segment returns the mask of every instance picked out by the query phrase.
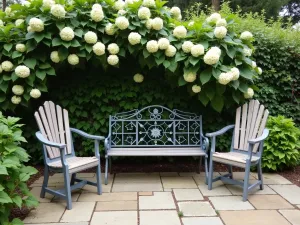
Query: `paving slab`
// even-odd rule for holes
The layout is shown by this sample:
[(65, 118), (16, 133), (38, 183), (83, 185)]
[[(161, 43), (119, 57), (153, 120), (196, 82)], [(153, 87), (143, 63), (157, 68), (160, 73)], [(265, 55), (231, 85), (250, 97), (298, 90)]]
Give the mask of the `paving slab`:
[(74, 202), (72, 205), (72, 210), (66, 210), (61, 219), (61, 222), (79, 222), (90, 221), (92, 214), (94, 210), (95, 204), (94, 202)]
[[(202, 173), (198, 174), (200, 173), (192, 172), (183, 172), (179, 173), (179, 176), (185, 177), (189, 177), (198, 176), (201, 174), (202, 176)], [(205, 174), (204, 171), (203, 174)]]
[(253, 196), (249, 196), (248, 201), (257, 209), (288, 209), (295, 208), (290, 204), (285, 200), (285, 199), (278, 195), (251, 195)]
[[(194, 175), (193, 177), (197, 185), (206, 185), (205, 182), (206, 180), (205, 173), (201, 173), (201, 174)], [(216, 177), (220, 175), (218, 172), (214, 172), (214, 175), (212, 176)]]
[(242, 197), (240, 196), (223, 196), (221, 197), (209, 197), (209, 199), (213, 205), (216, 210), (251, 210), (255, 208), (247, 201), (245, 202), (242, 201)]
[(171, 177), (178, 176), (180, 175), (176, 172), (160, 172), (160, 176), (163, 177)]
[(225, 196), (232, 195), (232, 194), (227, 188), (222, 181), (218, 181), (213, 183), (213, 186), (212, 190), (208, 190), (208, 186), (206, 184), (198, 185), (198, 187), (203, 195), (206, 196)]
[(130, 192), (151, 191), (163, 191), (163, 188), (161, 182), (155, 182), (153, 183), (114, 183), (112, 188), (112, 192)]
[[(74, 222), (70, 223), (43, 223), (33, 224), (36, 225), (89, 225), (89, 222)], [(34, 225), (32, 224), (24, 223), (26, 224), (24, 225)]]
[(182, 218), (182, 221), (184, 225), (223, 225), (223, 223), (219, 217), (191, 217), (189, 218)]
[[(95, 177), (95, 173), (76, 173), (76, 177), (79, 178), (90, 178)], [(64, 177), (63, 173), (56, 173), (52, 176), (50, 177), (57, 178), (62, 178)]]
[(24, 220), (24, 223), (45, 223), (58, 222), (65, 211), (65, 206), (61, 205), (62, 204), (50, 203), (40, 203), (37, 208), (33, 209), (29, 214)]
[(112, 201), (110, 202), (99, 202), (97, 203), (95, 211), (136, 211), (137, 209), (137, 201)]
[(154, 191), (153, 196), (139, 196), (139, 208), (140, 210), (151, 209), (176, 209), (176, 205), (175, 205), (173, 197), (171, 192), (155, 192)]
[(162, 177), (161, 180), (162, 178), (163, 187), (166, 188), (197, 188), (197, 186), (193, 178), (191, 177)]
[(177, 201), (192, 200), (203, 200), (203, 197), (199, 190), (200, 189), (174, 189), (174, 194)]
[(137, 199), (137, 192), (128, 192), (110, 193), (102, 193), (102, 195), (99, 195), (95, 193), (90, 193), (86, 192), (81, 194), (78, 200), (78, 202), (86, 202), (107, 201), (121, 201), (121, 200), (125, 201), (129, 200), (136, 201)]
[[(80, 191), (73, 191), (71, 195), (72, 201), (72, 202), (76, 202), (78, 199), (80, 195)], [(51, 202), (66, 202), (66, 200), (62, 198), (60, 198), (56, 196), (53, 197)]]
[[(233, 179), (240, 180), (244, 180), (245, 172), (233, 172)], [(254, 173), (250, 173), (249, 180), (255, 180), (256, 178), (255, 174)], [(221, 175), (228, 174), (228, 172), (220, 172)]]
[(137, 225), (137, 212), (135, 211), (116, 211), (114, 212), (95, 212), (92, 217), (92, 219), (90, 223), (90, 225)]
[[(252, 195), (269, 195), (276, 194), (276, 192), (271, 189), (271, 188), (266, 185), (264, 185), (264, 189), (262, 190), (259, 189), (259, 186), (258, 186), (250, 191), (249, 194)], [(243, 193), (243, 188), (241, 186), (235, 185), (226, 185), (226, 186), (233, 195), (242, 195)]]
[[(278, 174), (274, 173), (263, 173), (263, 178), (264, 184), (292, 184), (292, 182), (291, 182), (282, 176)], [(256, 180), (258, 177), (258, 176), (256, 173), (255, 176)]]
[[(44, 203), (51, 202), (52, 198), (53, 200), (53, 195), (52, 195), (48, 193), (45, 194), (45, 198), (40, 198), (41, 187), (32, 187), (32, 189), (30, 191), (37, 199), (40, 203)], [(51, 188), (55, 188), (53, 187), (48, 187)]]
[(184, 216), (215, 216), (217, 215), (215, 211), (212, 207), (209, 202), (179, 202), (178, 204), (180, 211), (182, 211)]
[(140, 211), (140, 225), (181, 225), (178, 215), (177, 211), (173, 210), (169, 211)]
[(296, 225), (300, 225), (300, 210), (279, 210), (279, 211), (291, 224)]
[(278, 225), (290, 225), (290, 223), (281, 215), (276, 211), (274, 210), (250, 210), (248, 211), (220, 211), (220, 215), (223, 221), (226, 225)]
[[(97, 187), (95, 186), (90, 185), (86, 185), (81, 189), (83, 193), (84, 192), (90, 192), (97, 193)], [(103, 184), (102, 185), (102, 192), (105, 193), (109, 193), (111, 191), (112, 183), (113, 182), (109, 182), (107, 185)]]
[(160, 178), (159, 173), (119, 173), (115, 175), (114, 183), (116, 184), (120, 183), (124, 184), (125, 183), (151, 183), (160, 182)]
[(296, 185), (269, 185), (269, 187), (273, 189), (273, 190), (279, 194), (284, 198), (290, 202), (292, 204), (300, 204), (300, 187), (299, 187)]
[(153, 194), (153, 192), (139, 192), (139, 194), (138, 192), (139, 196), (152, 196)]

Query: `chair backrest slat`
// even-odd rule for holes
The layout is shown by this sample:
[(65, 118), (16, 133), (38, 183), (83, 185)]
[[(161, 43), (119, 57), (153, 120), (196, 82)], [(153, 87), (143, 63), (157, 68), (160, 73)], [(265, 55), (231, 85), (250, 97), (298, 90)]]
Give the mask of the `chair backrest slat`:
[(66, 143), (65, 138), (65, 132), (63, 120), (62, 113), (62, 109), (58, 104), (56, 107), (58, 122), (59, 131), (60, 141), (62, 143)]
[(237, 149), (239, 148), (239, 142), (240, 132), (240, 128), (241, 112), (241, 107), (239, 107), (238, 109), (237, 107), (236, 114), (235, 128), (234, 133), (234, 148)]
[(63, 114), (64, 120), (65, 130), (67, 149), (67, 153), (70, 154), (71, 154), (72, 151), (71, 146), (71, 134), (69, 125), (69, 121), (68, 112), (67, 110), (63, 109)]
[(54, 133), (53, 136), (55, 136), (56, 141), (59, 142), (60, 142), (59, 133), (57, 121), (57, 114), (55, 108), (55, 106), (53, 102), (49, 102), (49, 106), (52, 120)]
[[(258, 137), (262, 135), (264, 130), (266, 126), (267, 120), (269, 115), (269, 111), (267, 110), (265, 110), (263, 119), (262, 119), (259, 130), (257, 134), (257, 138)], [(256, 144), (255, 143), (253, 150), (255, 153), (258, 149), (258, 146), (260, 145)]]
[(240, 140), (239, 149), (243, 150), (244, 143), (245, 139), (246, 126), (247, 112), (248, 105), (247, 103), (243, 105), (242, 110), (242, 121), (240, 131)]

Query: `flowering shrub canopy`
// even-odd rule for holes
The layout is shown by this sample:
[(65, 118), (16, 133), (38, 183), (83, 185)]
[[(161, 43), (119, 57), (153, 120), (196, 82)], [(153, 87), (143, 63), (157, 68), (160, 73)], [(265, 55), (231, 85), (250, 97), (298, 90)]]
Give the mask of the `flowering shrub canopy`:
[(182, 21), (181, 10), (177, 7), (169, 8), (165, 6), (166, 1), (156, 0), (76, 0), (72, 1), (56, 0), (34, 0), (26, 2), (22, 5), (13, 5), (4, 12), (0, 12), (0, 74), (0, 102), (3, 109), (13, 109), (19, 104), (26, 105), (32, 100), (40, 97), (42, 93), (47, 91), (47, 77), (56, 75), (55, 69), (65, 62), (71, 67), (76, 67), (95, 59), (104, 67), (122, 65), (122, 58), (130, 54), (136, 57), (140, 65), (141, 71), (137, 74), (132, 74), (135, 85), (147, 79), (145, 72), (153, 67), (164, 67), (166, 71), (166, 80), (176, 79), (179, 86), (186, 85), (188, 90), (191, 94), (198, 95), (198, 99), (205, 105), (210, 104), (216, 111), (221, 111), (226, 101), (242, 102), (246, 98), (252, 98), (254, 94), (253, 85), (253, 79), (263, 72), (251, 58), (253, 35), (248, 31), (238, 34), (233, 32), (234, 21), (230, 18), (223, 18), (219, 13), (214, 13), (205, 20)]

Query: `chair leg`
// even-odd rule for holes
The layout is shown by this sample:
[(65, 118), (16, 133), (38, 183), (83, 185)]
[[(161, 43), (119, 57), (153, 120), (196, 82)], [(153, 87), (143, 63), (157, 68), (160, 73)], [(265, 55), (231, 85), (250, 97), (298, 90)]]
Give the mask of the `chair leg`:
[(70, 176), (68, 170), (69, 169), (64, 169), (64, 179), (65, 191), (67, 203), (67, 209), (70, 210), (72, 209), (72, 202), (71, 195), (70, 180)]
[(202, 163), (202, 157), (200, 155), (199, 164), (199, 169), (198, 173), (200, 174), (201, 173)]
[(261, 182), (260, 186), (260, 190), (263, 190), (264, 188), (263, 181), (262, 170), (261, 163), (260, 161), (257, 165), (258, 178)]
[(210, 159), (209, 167), (209, 171), (208, 184), (208, 190), (212, 190), (212, 185), (213, 181), (212, 183), (213, 177), (213, 161), (214, 160)]
[(247, 201), (248, 195), (249, 181), (250, 169), (250, 165), (248, 166), (246, 166), (244, 178), (244, 182), (243, 193), (243, 201)]
[(204, 157), (205, 169), (205, 183), (207, 186), (208, 182), (208, 160), (206, 156)]
[(228, 178), (233, 179), (233, 170), (231, 165), (228, 165), (228, 170), (230, 174), (230, 177)]
[(49, 171), (48, 166), (45, 166), (44, 171), (44, 177), (43, 184), (41, 190), (40, 196), (41, 198), (45, 198), (45, 189), (48, 185), (49, 175)]
[(108, 156), (106, 156), (105, 172), (105, 185), (109, 184), (108, 183)]
[(77, 173), (73, 173), (71, 177), (71, 181), (70, 184), (73, 185), (75, 184), (76, 174)]
[(101, 195), (102, 193), (102, 188), (101, 173), (101, 169), (100, 158), (99, 161), (97, 168), (97, 174), (96, 172), (97, 178), (97, 191), (98, 195)]

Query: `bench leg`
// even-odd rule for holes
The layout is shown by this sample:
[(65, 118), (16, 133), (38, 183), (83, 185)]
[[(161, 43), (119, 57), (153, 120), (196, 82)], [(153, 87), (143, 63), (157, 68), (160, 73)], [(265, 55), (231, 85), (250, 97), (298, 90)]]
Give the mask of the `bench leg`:
[(49, 173), (48, 166), (45, 165), (44, 172), (44, 176), (43, 185), (41, 189), (40, 197), (43, 198), (45, 198), (45, 189), (48, 185)]
[(76, 174), (77, 173), (73, 173), (71, 177), (71, 185), (74, 185), (75, 184)]
[(108, 157), (106, 154), (106, 158), (105, 156), (106, 159), (105, 170), (105, 185), (109, 184), (108, 183)]

